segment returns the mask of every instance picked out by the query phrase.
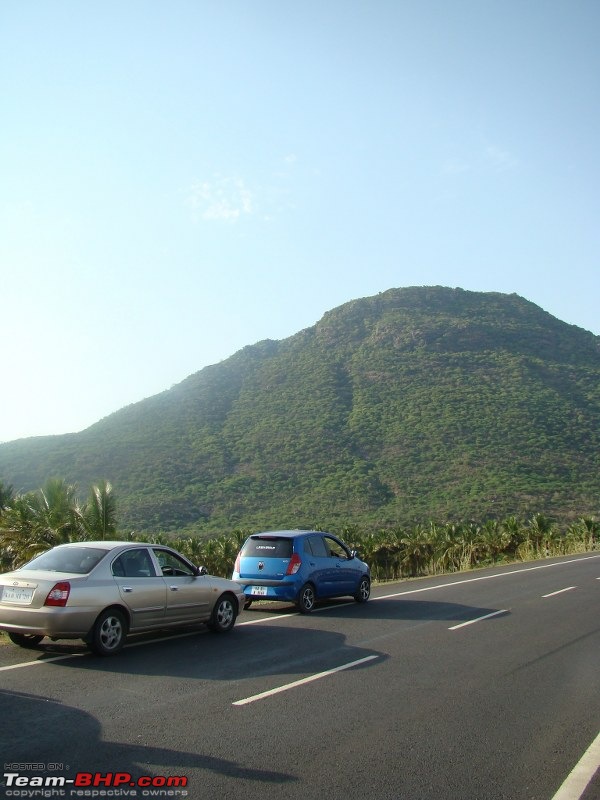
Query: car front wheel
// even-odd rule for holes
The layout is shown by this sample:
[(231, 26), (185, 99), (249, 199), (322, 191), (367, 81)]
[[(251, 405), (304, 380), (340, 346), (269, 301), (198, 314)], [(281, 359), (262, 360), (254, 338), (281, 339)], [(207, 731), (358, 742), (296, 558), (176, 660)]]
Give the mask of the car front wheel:
[(89, 644), (91, 648), (97, 655), (104, 656), (114, 655), (120, 651), (124, 646), (127, 633), (127, 628), (125, 620), (121, 612), (114, 609), (107, 609), (100, 614), (95, 623)]
[(233, 597), (229, 595), (224, 595), (219, 598), (215, 605), (208, 625), (210, 629), (216, 632), (226, 632), (233, 628), (237, 614), (237, 604)]
[(314, 587), (309, 583), (307, 583), (302, 586), (298, 595), (297, 606), (301, 614), (309, 614), (314, 608), (316, 599)]
[(357, 602), (362, 603), (366, 602), (370, 596), (370, 581), (368, 577), (365, 576), (361, 578), (356, 594), (355, 593), (354, 598)]

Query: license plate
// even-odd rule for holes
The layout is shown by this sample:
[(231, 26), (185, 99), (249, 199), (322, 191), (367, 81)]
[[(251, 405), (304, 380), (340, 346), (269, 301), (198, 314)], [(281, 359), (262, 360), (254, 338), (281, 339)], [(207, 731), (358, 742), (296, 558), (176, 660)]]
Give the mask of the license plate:
[(33, 588), (14, 587), (4, 586), (2, 593), (2, 602), (9, 602), (11, 603), (27, 605), (31, 603), (33, 596)]
[(251, 595), (265, 596), (268, 594), (268, 590), (266, 586), (252, 586), (251, 589)]

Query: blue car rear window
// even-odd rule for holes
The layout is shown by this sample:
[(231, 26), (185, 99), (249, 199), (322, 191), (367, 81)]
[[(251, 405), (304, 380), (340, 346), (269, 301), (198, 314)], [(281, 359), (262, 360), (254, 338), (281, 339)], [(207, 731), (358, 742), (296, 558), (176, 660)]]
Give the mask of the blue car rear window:
[(270, 557), (283, 558), (290, 558), (293, 551), (293, 540), (289, 538), (265, 537), (251, 537), (246, 543), (242, 551), (242, 556), (266, 558)]

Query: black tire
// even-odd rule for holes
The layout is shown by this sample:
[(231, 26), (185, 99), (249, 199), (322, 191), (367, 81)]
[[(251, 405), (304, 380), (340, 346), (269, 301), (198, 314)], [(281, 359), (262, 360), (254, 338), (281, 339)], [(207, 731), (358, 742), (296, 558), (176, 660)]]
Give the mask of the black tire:
[(114, 655), (122, 649), (125, 643), (127, 634), (127, 626), (125, 618), (121, 612), (115, 609), (107, 609), (98, 616), (96, 621), (89, 641), (89, 645), (93, 652), (101, 656), (107, 656)]
[(251, 598), (247, 598), (244, 604), (244, 610), (248, 610), (251, 606), (253, 602), (253, 599)]
[(24, 634), (9, 631), (8, 636), (13, 643), (24, 648), (34, 648), (44, 639), (44, 635)]
[(353, 598), (359, 603), (366, 603), (370, 596), (370, 588), (371, 586), (369, 578), (367, 576), (363, 576), (360, 581), (356, 592)]
[(297, 601), (297, 606), (300, 613), (305, 614), (311, 613), (315, 607), (316, 597), (314, 587), (311, 583), (305, 583), (301, 588), (298, 594)]
[(224, 594), (216, 602), (210, 619), (207, 626), (213, 631), (219, 633), (230, 631), (234, 626), (237, 615), (238, 608), (236, 599), (231, 594)]

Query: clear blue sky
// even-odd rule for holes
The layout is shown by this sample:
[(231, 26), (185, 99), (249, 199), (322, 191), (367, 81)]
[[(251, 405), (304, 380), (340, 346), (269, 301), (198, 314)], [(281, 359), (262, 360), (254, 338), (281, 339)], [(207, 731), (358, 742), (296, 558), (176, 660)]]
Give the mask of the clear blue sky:
[(520, 294), (563, 320), (599, 334), (600, 176), (600, 2), (596, 0), (59, 0), (0, 0), (0, 327), (2, 350), (0, 441), (80, 430), (118, 409), (156, 393), (264, 338), (282, 339), (312, 325), (336, 305), (394, 287), (436, 285)]

